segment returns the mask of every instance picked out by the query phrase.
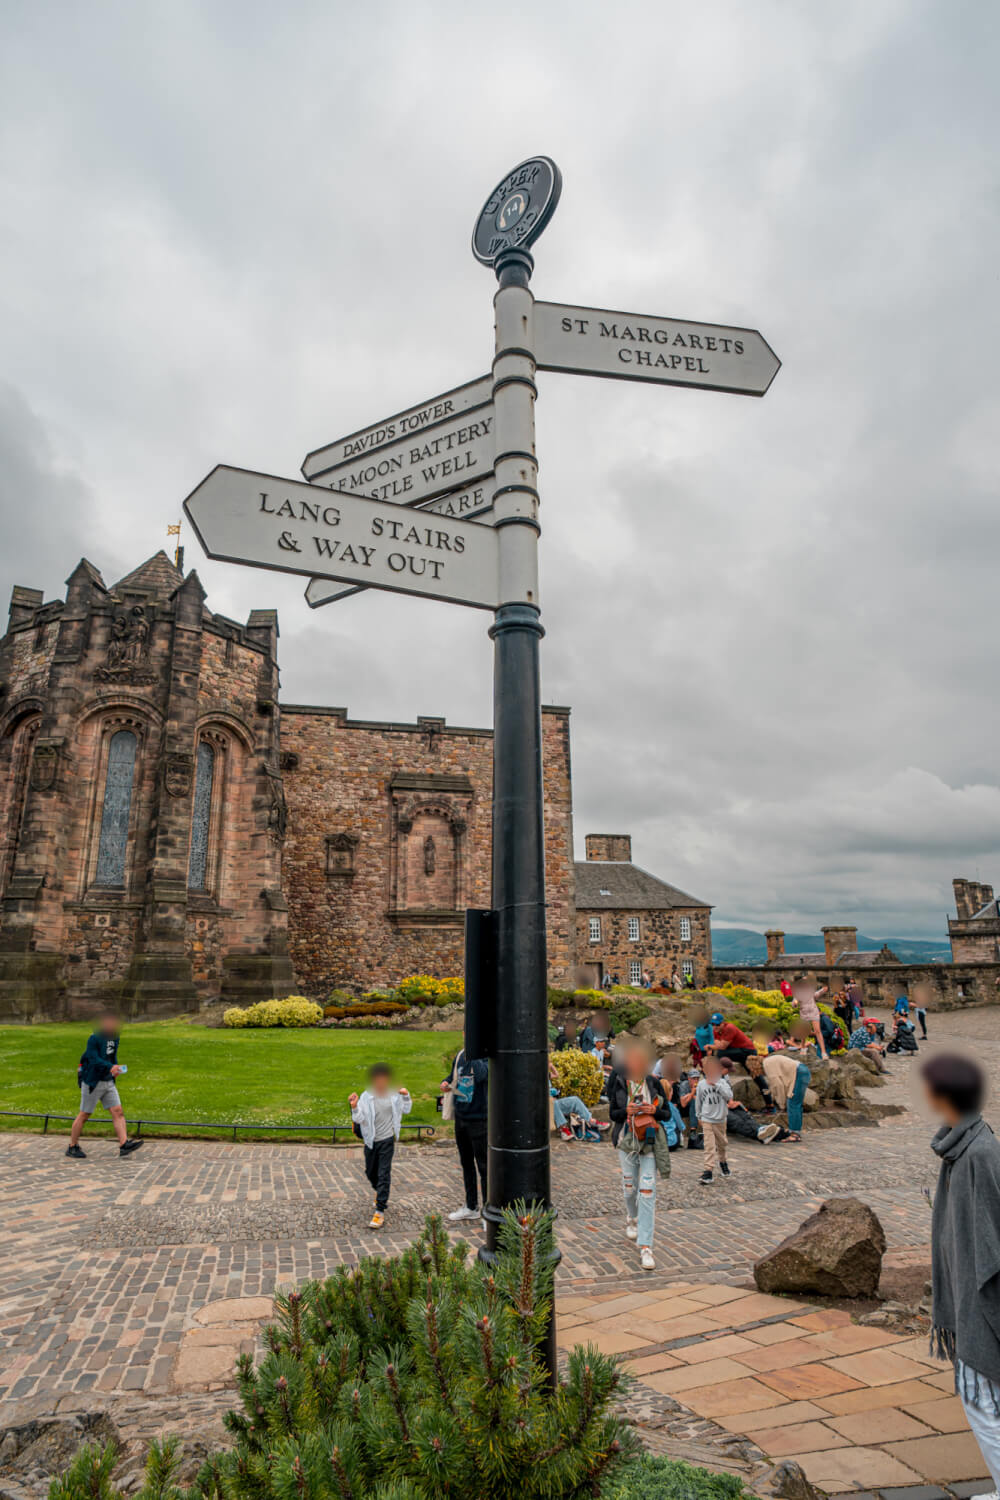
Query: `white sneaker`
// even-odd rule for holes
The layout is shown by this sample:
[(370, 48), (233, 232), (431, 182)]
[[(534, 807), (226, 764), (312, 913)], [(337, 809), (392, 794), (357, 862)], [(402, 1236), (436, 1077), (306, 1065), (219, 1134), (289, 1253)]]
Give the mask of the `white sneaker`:
[(994, 1491), (970, 1498), (972, 1500), (1000, 1500), (1000, 1496), (998, 1496), (998, 1493), (995, 1489)]
[(758, 1138), (765, 1143), (771, 1143), (780, 1133), (781, 1127), (775, 1123), (771, 1123), (761, 1128), (758, 1134)]
[(640, 1252), (640, 1264), (642, 1269), (649, 1271), (655, 1269), (655, 1261), (650, 1247), (643, 1247)]
[(632, 1220), (628, 1220), (626, 1227), (626, 1237), (630, 1240), (635, 1241), (637, 1238), (637, 1221)]
[(449, 1222), (459, 1222), (477, 1219), (481, 1217), (479, 1209), (463, 1206), (447, 1215)]

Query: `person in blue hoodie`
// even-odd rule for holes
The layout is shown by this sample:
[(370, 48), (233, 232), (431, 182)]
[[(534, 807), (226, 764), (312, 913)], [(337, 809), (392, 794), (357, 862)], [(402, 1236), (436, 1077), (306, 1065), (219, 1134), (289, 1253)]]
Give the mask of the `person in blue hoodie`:
[(65, 1155), (77, 1159), (85, 1159), (86, 1154), (78, 1144), (84, 1126), (99, 1103), (110, 1113), (121, 1156), (129, 1155), (144, 1143), (138, 1138), (129, 1139), (123, 1109), (116, 1085), (116, 1078), (126, 1070), (117, 1060), (120, 1039), (118, 1018), (110, 1012), (102, 1016), (97, 1029), (89, 1037), (78, 1070), (81, 1093), (81, 1108), (71, 1127), (70, 1142)]

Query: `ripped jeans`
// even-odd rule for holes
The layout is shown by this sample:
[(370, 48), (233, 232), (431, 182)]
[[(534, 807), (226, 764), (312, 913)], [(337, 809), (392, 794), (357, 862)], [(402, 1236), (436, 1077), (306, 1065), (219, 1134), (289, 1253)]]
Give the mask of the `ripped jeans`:
[(656, 1181), (656, 1161), (652, 1150), (637, 1156), (618, 1150), (617, 1154), (622, 1172), (625, 1207), (628, 1220), (638, 1222), (637, 1243), (639, 1247), (653, 1247)]

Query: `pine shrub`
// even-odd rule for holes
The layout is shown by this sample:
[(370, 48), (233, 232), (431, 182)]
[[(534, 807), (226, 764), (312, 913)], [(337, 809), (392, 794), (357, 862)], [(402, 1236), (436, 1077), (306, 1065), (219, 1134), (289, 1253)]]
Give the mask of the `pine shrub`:
[[(494, 1500), (581, 1500), (602, 1495), (623, 1464), (638, 1454), (637, 1439), (609, 1409), (624, 1383), (615, 1361), (591, 1347), (573, 1350), (565, 1374), (551, 1389), (539, 1354), (550, 1311), (554, 1256), (551, 1215), (521, 1208), (504, 1215), (497, 1264), (491, 1268), (467, 1260), (467, 1246), (451, 1245), (438, 1218), (429, 1219), (421, 1238), (396, 1260), (370, 1259), (276, 1299), (277, 1321), (266, 1333), (267, 1351), (259, 1366), (246, 1354), (236, 1368), (241, 1406), (224, 1419), (235, 1445), (208, 1460), (183, 1496), (173, 1485), (177, 1456), (172, 1442), (151, 1448), (141, 1500)], [(111, 1484), (114, 1451), (85, 1448), (50, 1492), (50, 1500), (122, 1500)]]

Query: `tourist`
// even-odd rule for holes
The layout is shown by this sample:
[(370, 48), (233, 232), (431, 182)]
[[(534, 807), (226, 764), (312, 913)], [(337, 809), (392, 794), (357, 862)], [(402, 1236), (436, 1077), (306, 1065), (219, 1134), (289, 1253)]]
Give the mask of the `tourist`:
[[(668, 1094), (663, 1084), (650, 1072), (648, 1055), (641, 1043), (630, 1041), (624, 1049), (621, 1070), (613, 1072), (609, 1084), (609, 1114), (613, 1124), (612, 1143), (617, 1150), (622, 1175), (626, 1217), (626, 1237), (637, 1242), (642, 1270), (656, 1269), (652, 1248), (654, 1235), (656, 1179), (659, 1164), (656, 1152), (658, 1136), (665, 1138), (659, 1127), (670, 1118)], [(665, 1162), (669, 1172), (669, 1152)]]
[(376, 1230), (382, 1227), (390, 1193), (392, 1164), (396, 1141), (400, 1138), (402, 1116), (412, 1110), (412, 1100), (407, 1089), (403, 1087), (393, 1091), (391, 1070), (386, 1063), (376, 1063), (369, 1070), (369, 1087), (359, 1095), (354, 1091), (349, 1098), (352, 1121), (363, 1142), (365, 1174), (376, 1196), (374, 1210), (368, 1227)]
[(786, 977), (780, 982), (779, 989), (784, 1000), (791, 1002), (793, 998), (793, 989), (791, 984)]
[(725, 1122), (727, 1133), (752, 1141), (764, 1144), (779, 1143), (792, 1137), (788, 1129), (773, 1121), (761, 1126), (757, 1125), (750, 1111), (741, 1102), (737, 1101), (728, 1111)]
[(670, 983), (672, 988), (675, 992), (680, 992), (683, 988), (683, 980), (675, 967), (672, 972)]
[(922, 1039), (927, 1039), (927, 1013), (926, 1009), (928, 988), (922, 981), (915, 986), (913, 994), (916, 1019), (920, 1026)]
[(827, 986), (817, 987), (804, 976), (798, 976), (793, 986), (794, 1000), (798, 1007), (801, 1019), (810, 1025), (814, 1034), (819, 1055), (822, 1060), (828, 1060), (827, 1050), (820, 1026), (820, 1014), (818, 1006), (819, 999), (827, 993)]
[(450, 1079), (441, 1084), (444, 1094), (454, 1094), (452, 1103), (455, 1139), (463, 1174), (466, 1203), (447, 1216), (452, 1223), (479, 1218), (479, 1188), (484, 1208), (487, 1201), (488, 1078), (489, 1066), (485, 1059), (467, 1060), (463, 1049), (456, 1058)]
[(834, 1017), (824, 1012), (820, 1012), (819, 1018), (821, 1035), (828, 1054), (835, 1051), (840, 1052), (846, 1045), (846, 1039), (843, 1032)]
[(842, 1022), (848, 1038), (855, 1028), (855, 1019), (856, 1013), (853, 1001), (846, 989), (835, 997), (833, 1007), (834, 1013)]
[(641, 977), (641, 987), (648, 989), (652, 987), (652, 976), (648, 970), (643, 970)]
[[(599, 1138), (600, 1134), (610, 1129), (610, 1124), (596, 1119), (588, 1107), (578, 1095), (563, 1095), (560, 1091), (559, 1079), (556, 1069), (549, 1062), (550, 1090), (554, 1127), (565, 1140), (577, 1139), (571, 1123), (571, 1116), (576, 1115), (585, 1127), (589, 1127), (593, 1132), (593, 1138)], [(588, 1133), (585, 1129), (584, 1139)]]
[(717, 1012), (710, 1017), (710, 1023), (713, 1030), (713, 1040), (705, 1050), (710, 1051), (720, 1058), (727, 1058), (734, 1062), (743, 1064), (748, 1056), (753, 1055), (756, 1050), (752, 1039), (733, 1023), (727, 1022), (721, 1012)]
[(128, 1138), (126, 1121), (116, 1083), (117, 1078), (127, 1071), (117, 1060), (120, 1037), (120, 1024), (114, 1013), (108, 1012), (99, 1021), (98, 1028), (89, 1037), (78, 1067), (78, 1080), (81, 1090), (80, 1110), (72, 1124), (66, 1156), (77, 1159), (86, 1159), (86, 1154), (78, 1144), (84, 1125), (100, 1103), (110, 1114), (121, 1157), (127, 1156), (144, 1144), (140, 1138)]
[(612, 980), (610, 974), (606, 972), (603, 977), (602, 982), (602, 987), (605, 992), (609, 992), (612, 986)]
[(994, 1492), (1000, 1489), (1000, 1144), (981, 1114), (985, 1093), (984, 1073), (976, 1063), (959, 1055), (941, 1054), (924, 1064), (921, 1071), (930, 1108), (943, 1121), (930, 1144), (942, 1163), (932, 1207), (932, 1346), (939, 1357), (952, 1360), (955, 1372), (955, 1389), (994, 1483)]
[(805, 1096), (811, 1080), (811, 1072), (807, 1064), (795, 1055), (794, 1051), (787, 1050), (773, 1053), (765, 1058), (753, 1058), (748, 1061), (748, 1070), (759, 1085), (762, 1078), (766, 1080), (776, 1106), (786, 1110), (789, 1134), (788, 1139), (796, 1142), (800, 1141), (803, 1124), (803, 1107)]
[(852, 1010), (852, 1017), (848, 1027), (849, 1032), (853, 1030), (859, 1017), (861, 1016), (863, 1008), (863, 995), (859, 983), (852, 976), (848, 976), (845, 987), (845, 997)]
[(707, 1009), (699, 1008), (693, 1013), (694, 1029), (694, 1035), (690, 1045), (691, 1056), (696, 1066), (700, 1066), (704, 1056), (714, 1045), (715, 1039), (714, 1028), (709, 1016)]
[(889, 1071), (884, 1061), (885, 1048), (877, 1039), (878, 1023), (875, 1018), (868, 1017), (852, 1033), (848, 1043), (848, 1050), (860, 1050), (874, 1061), (880, 1074)]
[(731, 1174), (727, 1159), (726, 1144), (726, 1114), (734, 1102), (732, 1089), (726, 1077), (722, 1061), (713, 1054), (707, 1053), (703, 1062), (703, 1076), (697, 1087), (695, 1107), (704, 1138), (705, 1167), (699, 1180), (700, 1185), (710, 1185), (714, 1179), (714, 1168), (717, 1164), (723, 1177), (728, 1178)]
[(686, 1125), (687, 1149), (703, 1149), (703, 1142), (699, 1133), (695, 1101), (697, 1080), (683, 1070), (681, 1058), (675, 1054), (667, 1054), (655, 1063), (653, 1073), (669, 1085), (671, 1105), (677, 1109)]
[(615, 1033), (611, 1027), (609, 1015), (606, 1010), (599, 1010), (594, 1012), (590, 1020), (580, 1035), (579, 1046), (582, 1051), (603, 1057), (609, 1043), (614, 1040)]
[(909, 1002), (906, 994), (899, 994), (896, 999), (893, 1010), (893, 1016), (907, 1021), (909, 1017)]
[(570, 1047), (581, 1051), (581, 1040), (577, 1033), (576, 1021), (568, 1019), (563, 1025), (557, 1036), (553, 1045), (553, 1050), (560, 1051)]

